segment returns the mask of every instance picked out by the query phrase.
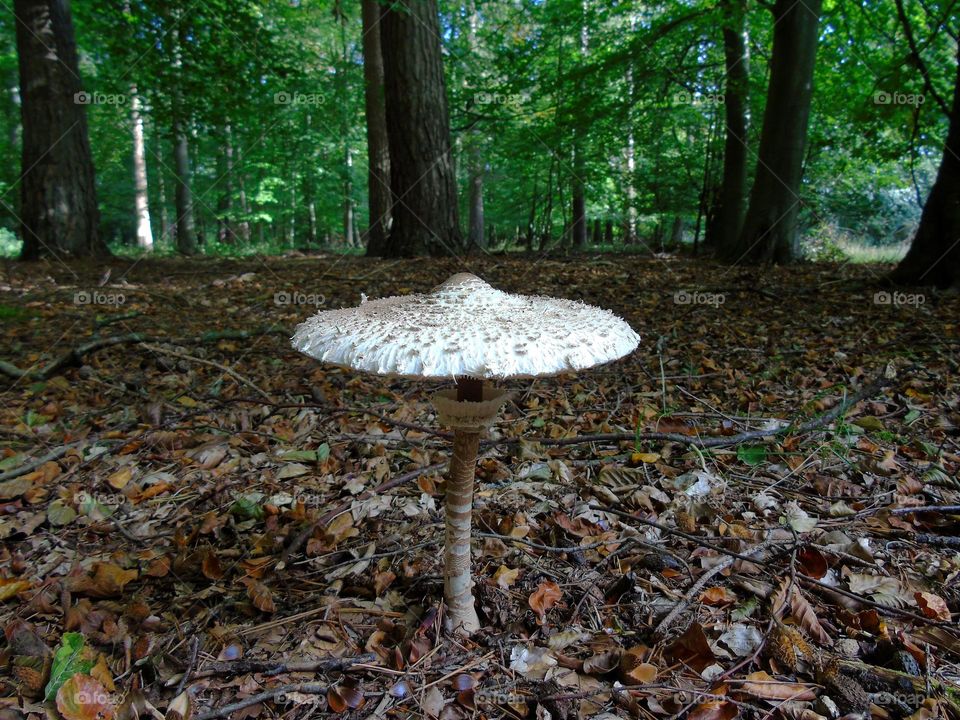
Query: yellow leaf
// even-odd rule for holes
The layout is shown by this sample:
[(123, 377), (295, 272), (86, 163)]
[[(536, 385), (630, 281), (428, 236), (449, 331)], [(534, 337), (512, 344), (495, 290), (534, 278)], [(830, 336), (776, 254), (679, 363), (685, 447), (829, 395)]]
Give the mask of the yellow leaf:
[(9, 579), (0, 579), (0, 602), (14, 597), (20, 592), (30, 587), (30, 581)]
[(508, 589), (518, 578), (521, 571), (520, 568), (511, 569), (502, 564), (495, 573), (493, 579), (496, 585), (504, 589)]
[(631, 454), (631, 462), (635, 464), (640, 463), (646, 463), (651, 464), (660, 460), (662, 456), (658, 453), (653, 453), (635, 452)]
[(133, 474), (133, 466), (127, 465), (112, 473), (107, 479), (107, 483), (114, 489), (121, 490), (127, 485), (132, 478)]
[(182, 396), (177, 398), (177, 402), (185, 407), (192, 408), (197, 406), (197, 401), (193, 399), (188, 396)]

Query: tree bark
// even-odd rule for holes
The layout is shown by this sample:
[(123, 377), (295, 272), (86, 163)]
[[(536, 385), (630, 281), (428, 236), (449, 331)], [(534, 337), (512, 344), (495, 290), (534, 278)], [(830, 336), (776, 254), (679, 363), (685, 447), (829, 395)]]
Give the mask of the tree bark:
[(66, 254), (79, 257), (110, 254), (99, 233), (99, 213), (85, 107), (92, 97), (81, 90), (76, 47), (68, 0), (15, 0), (14, 7), (20, 84), (22, 133), (21, 217), (22, 259), (29, 259)]
[[(194, 255), (197, 251), (197, 239), (195, 233), (195, 228), (191, 187), (189, 148), (187, 123), (182, 113), (183, 100), (180, 87), (174, 89), (172, 125), (175, 183), (175, 206), (176, 218), (175, 225), (177, 251), (184, 255)], [(184, 32), (179, 15), (175, 15), (173, 21), (175, 28), (170, 31), (174, 43), (173, 54), (173, 65), (178, 76), (182, 70), (181, 48)]]
[(799, 208), (799, 194), (813, 85), (813, 74), (818, 41), (818, 27), (822, 0), (777, 0), (773, 10), (775, 23), (770, 78), (754, 182), (744, 223), (737, 246), (724, 256), (729, 260), (774, 263), (789, 263), (798, 255), (797, 219)]
[(176, 240), (177, 250), (183, 255), (192, 255), (196, 253), (197, 249), (190, 178), (189, 148), (187, 132), (181, 119), (177, 116), (174, 120), (173, 127), (174, 149), (174, 169), (176, 180), (175, 194), (176, 228)]
[(386, 247), (374, 254), (395, 257), (425, 255), (456, 254), (464, 248), (459, 225), (456, 179), (451, 151), (448, 109), (441, 51), (439, 23), (436, 0), (400, 0), (384, 9), (380, 25), (384, 72), (387, 128), (391, 171), (392, 224)]
[(722, 0), (721, 7), (723, 18), (723, 39), (726, 74), (724, 106), (726, 128), (725, 135), (722, 183), (715, 217), (707, 224), (708, 230), (707, 244), (714, 246), (720, 255), (732, 255), (736, 250), (742, 227), (746, 203), (747, 163), (747, 134), (748, 67), (744, 38), (746, 7), (746, 0)]
[(135, 196), (136, 240), (139, 248), (149, 251), (153, 249), (153, 239), (149, 209), (149, 203), (144, 134), (144, 125), (139, 94), (136, 86), (131, 84), (130, 92), (133, 151), (133, 169)]
[(891, 275), (891, 280), (897, 283), (909, 285), (929, 285), (943, 288), (960, 285), (960, 47), (958, 47), (956, 78), (947, 139), (937, 176), (923, 209), (917, 231), (907, 254)]
[(381, 7), (376, 0), (362, 0), (362, 20), (365, 93), (365, 108), (367, 127), (368, 173), (368, 202), (369, 224), (366, 234), (368, 253), (372, 255), (380, 255), (385, 252), (387, 236), (390, 228), (390, 166), (385, 109), (384, 71), (380, 35), (380, 19)]
[(217, 201), (217, 238), (220, 243), (228, 244), (234, 242), (235, 236), (232, 225), (234, 153), (230, 123), (225, 123), (223, 130), (222, 146), (218, 161), (217, 177), (219, 182), (223, 183), (223, 187)]

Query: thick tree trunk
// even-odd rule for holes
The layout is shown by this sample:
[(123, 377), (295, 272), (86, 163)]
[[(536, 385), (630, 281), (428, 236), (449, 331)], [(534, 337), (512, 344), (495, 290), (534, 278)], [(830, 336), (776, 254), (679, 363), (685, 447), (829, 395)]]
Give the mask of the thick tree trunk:
[(789, 263), (798, 255), (797, 219), (799, 208), (799, 195), (812, 92), (821, 0), (777, 0), (774, 9), (774, 35), (769, 86), (758, 155), (757, 169), (746, 215), (738, 244), (726, 257), (735, 262), (745, 260), (756, 262)]
[(384, 70), (387, 125), (391, 171), (392, 225), (387, 244), (381, 256), (410, 256), (432, 254), (456, 254), (464, 248), (459, 225), (456, 179), (451, 151), (448, 110), (440, 42), (440, 31), (436, 0), (402, 0), (384, 9), (380, 25)]
[(85, 108), (90, 96), (81, 91), (75, 40), (68, 0), (15, 0), (14, 7), (21, 96), (22, 142), (21, 215), (22, 259), (34, 259), (49, 255), (67, 254), (78, 257), (110, 254), (99, 234), (99, 214)]
[(587, 247), (587, 226), (585, 214), (585, 191), (584, 184), (579, 177), (575, 177), (573, 182), (571, 203), (572, 207), (572, 243), (575, 248), (582, 250)]
[(372, 255), (382, 255), (385, 251), (386, 241), (390, 226), (390, 167), (385, 109), (384, 71), (380, 35), (380, 19), (381, 7), (377, 0), (362, 0), (362, 18), (365, 95), (365, 107), (367, 127), (368, 173), (368, 200), (369, 226), (366, 234), (368, 253)]
[(153, 239), (149, 209), (147, 172), (146, 165), (144, 133), (144, 126), (139, 95), (135, 85), (131, 85), (130, 90), (132, 132), (133, 148), (133, 169), (135, 196), (136, 238), (138, 247), (144, 250), (153, 250)]
[(948, 134), (942, 159), (937, 176), (923, 209), (920, 222), (908, 253), (891, 275), (891, 280), (900, 284), (917, 285), (931, 285), (943, 288), (960, 285), (960, 46), (957, 55), (957, 71)]
[(736, 250), (742, 227), (746, 203), (747, 163), (747, 130), (748, 68), (744, 37), (746, 6), (745, 0), (722, 0), (721, 5), (723, 16), (723, 38), (726, 74), (724, 106), (726, 128), (725, 136), (722, 183), (715, 217), (707, 224), (708, 230), (707, 244), (714, 246), (721, 255), (732, 255)]

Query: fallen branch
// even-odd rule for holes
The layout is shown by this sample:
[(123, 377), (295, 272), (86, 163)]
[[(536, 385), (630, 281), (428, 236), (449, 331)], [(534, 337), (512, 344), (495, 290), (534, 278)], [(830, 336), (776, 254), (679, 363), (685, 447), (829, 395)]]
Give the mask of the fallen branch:
[(211, 720), (228, 716), (236, 712), (268, 700), (277, 700), (291, 693), (325, 695), (329, 687), (326, 683), (306, 682), (286, 685), (251, 696), (237, 702), (198, 715), (195, 720)]
[(212, 331), (198, 336), (177, 338), (135, 333), (95, 339), (77, 346), (40, 368), (20, 368), (8, 362), (0, 361), (0, 373), (15, 379), (44, 380), (48, 379), (65, 368), (79, 365), (84, 357), (110, 347), (133, 344), (159, 343), (180, 345), (209, 343), (235, 339), (248, 339), (264, 335), (290, 335), (289, 329), (273, 326), (249, 331), (235, 330)]
[(372, 662), (377, 658), (372, 652), (354, 657), (342, 658), (331, 658), (283, 662), (251, 660), (240, 660), (229, 662), (212, 662), (193, 674), (193, 679), (198, 679), (216, 676), (226, 676), (256, 673), (268, 676), (296, 672), (317, 672), (342, 671), (356, 664)]
[(0, 482), (18, 477), (33, 471), (37, 469), (48, 462), (57, 460), (65, 456), (71, 450), (79, 446), (77, 444), (66, 445), (51, 451), (47, 454), (26, 464), (2, 473), (0, 473)]

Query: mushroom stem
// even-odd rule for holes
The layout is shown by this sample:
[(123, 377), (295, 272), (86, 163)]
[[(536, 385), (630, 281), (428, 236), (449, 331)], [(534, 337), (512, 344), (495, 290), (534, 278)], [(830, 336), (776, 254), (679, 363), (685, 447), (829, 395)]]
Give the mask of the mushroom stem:
[(454, 632), (468, 636), (480, 629), (480, 622), (475, 608), (472, 590), (471, 559), (471, 535), (472, 507), (476, 462), (479, 444), (479, 430), (457, 428), (454, 433), (453, 450), (445, 500), (445, 547), (444, 558), (445, 568), (444, 595), (447, 612), (447, 627)]
[(462, 377), (457, 380), (457, 401), (481, 402), (483, 399), (483, 379), (467, 377)]

